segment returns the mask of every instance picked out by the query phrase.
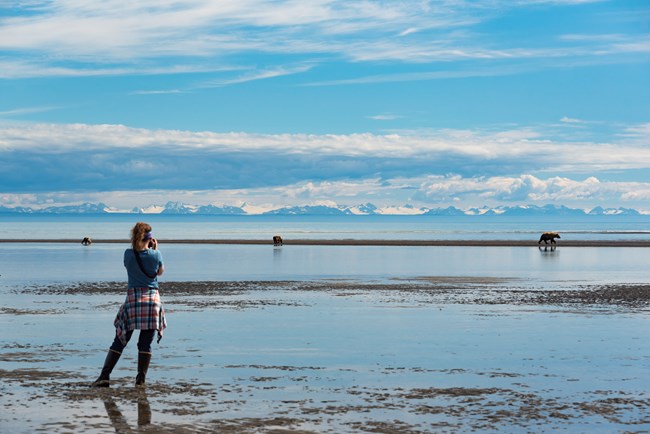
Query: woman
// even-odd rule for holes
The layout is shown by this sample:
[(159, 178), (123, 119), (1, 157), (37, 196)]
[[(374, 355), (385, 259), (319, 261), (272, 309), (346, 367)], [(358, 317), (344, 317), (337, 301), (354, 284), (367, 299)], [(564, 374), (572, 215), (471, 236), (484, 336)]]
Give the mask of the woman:
[(163, 274), (164, 268), (162, 256), (158, 248), (158, 243), (151, 233), (151, 225), (139, 221), (131, 230), (131, 242), (132, 248), (126, 250), (124, 254), (124, 265), (127, 269), (128, 279), (128, 288), (126, 300), (119, 310), (114, 322), (116, 333), (114, 341), (109, 350), (99, 378), (91, 385), (95, 387), (110, 387), (110, 375), (132, 335), (134, 329), (140, 329), (138, 344), (138, 364), (136, 380), (136, 386), (144, 385), (146, 375), (151, 359), (151, 346), (156, 330), (158, 334), (159, 343), (166, 324), (163, 307), (159, 295), (157, 277)]

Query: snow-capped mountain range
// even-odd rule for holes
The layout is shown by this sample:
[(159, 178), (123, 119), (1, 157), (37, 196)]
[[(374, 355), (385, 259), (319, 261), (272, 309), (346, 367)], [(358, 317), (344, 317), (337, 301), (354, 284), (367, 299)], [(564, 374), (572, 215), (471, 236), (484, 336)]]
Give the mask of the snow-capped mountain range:
[(84, 203), (79, 205), (59, 206), (53, 206), (44, 208), (14, 207), (0, 206), (0, 213), (61, 214), (92, 214), (115, 213), (150, 214), (175, 214), (218, 215), (419, 215), (442, 216), (482, 215), (487, 216), (503, 215), (514, 216), (547, 215), (572, 215), (576, 216), (587, 215), (612, 216), (617, 215), (641, 215), (645, 213), (629, 208), (604, 208), (599, 206), (588, 210), (572, 208), (560, 205), (527, 205), (471, 208), (463, 210), (455, 207), (438, 208), (416, 207), (410, 205), (378, 207), (371, 203), (352, 206), (331, 204), (321, 205), (288, 206), (276, 208), (268, 207), (261, 207), (245, 203), (240, 206), (224, 205), (192, 205), (179, 202), (169, 202), (164, 205), (152, 205), (142, 208), (135, 208), (128, 210), (123, 210), (110, 207), (102, 203)]

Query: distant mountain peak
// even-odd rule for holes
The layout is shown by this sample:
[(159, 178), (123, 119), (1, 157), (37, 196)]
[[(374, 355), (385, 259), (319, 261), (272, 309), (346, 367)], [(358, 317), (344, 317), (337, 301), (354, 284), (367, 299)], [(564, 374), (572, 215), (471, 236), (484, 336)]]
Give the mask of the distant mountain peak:
[(87, 202), (79, 205), (53, 206), (41, 209), (33, 212), (43, 213), (70, 214), (90, 214), (105, 213), (110, 211), (110, 208), (102, 202), (95, 204)]
[(589, 215), (640, 215), (640, 213), (636, 210), (628, 208), (621, 208), (623, 207), (615, 208), (608, 208), (606, 209), (600, 206), (597, 206), (588, 212)]
[(453, 206), (433, 208), (419, 207), (409, 204), (398, 206), (377, 206), (371, 203), (349, 206), (336, 204), (332, 202), (318, 204), (276, 207), (268, 206), (258, 206), (248, 203), (243, 203), (239, 206), (229, 205), (194, 205), (170, 200), (164, 205), (150, 205), (143, 207), (136, 207), (124, 211), (109, 207), (102, 202), (94, 204), (88, 202), (76, 205), (52, 206), (40, 208), (0, 206), (0, 213), (84, 214), (117, 213), (150, 214), (185, 214), (208, 215), (415, 215), (438, 216), (609, 216), (644, 215), (637, 210), (629, 208), (607, 208), (597, 206), (589, 210), (577, 209), (555, 204), (537, 205), (524, 204), (520, 205), (491, 207), (487, 206), (476, 207), (463, 210)]

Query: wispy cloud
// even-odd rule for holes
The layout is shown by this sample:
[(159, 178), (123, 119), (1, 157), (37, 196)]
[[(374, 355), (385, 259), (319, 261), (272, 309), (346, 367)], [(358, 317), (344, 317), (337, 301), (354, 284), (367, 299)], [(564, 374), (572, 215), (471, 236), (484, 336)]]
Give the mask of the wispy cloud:
[[(276, 52), (272, 45), (279, 39), (314, 39), (329, 35), (349, 34), (389, 26), (393, 28), (414, 20), (425, 21), (418, 16), (422, 9), (419, 4), (387, 3), (380, 7), (361, 1), (326, 1), (298, 2), (286, 0), (271, 3), (257, 0), (228, 0), (217, 3), (207, 0), (171, 4), (145, 0), (127, 6), (119, 0), (108, 0), (99, 5), (90, 6), (73, 0), (60, 0), (43, 4), (37, 9), (31, 9), (29, 14), (4, 18), (0, 21), (3, 37), (0, 41), (0, 48), (12, 50), (40, 50), (55, 53), (61, 58), (86, 59), (91, 56), (125, 59), (140, 57), (149, 58), (159, 55), (213, 55), (245, 50)], [(429, 15), (429, 19), (443, 22), (446, 14)]]
[(647, 146), (650, 142), (650, 122), (641, 124), (638, 125), (630, 126), (626, 128), (617, 135), (621, 137), (624, 143), (629, 143), (633, 145), (642, 146)]
[(0, 111), (0, 117), (11, 117), (24, 115), (51, 111), (60, 109), (63, 107), (45, 106), (43, 107), (29, 107), (17, 108), (8, 110)]
[(565, 116), (560, 119), (560, 122), (564, 123), (573, 124), (582, 124), (588, 122), (580, 119), (579, 119), (567, 117)]
[(191, 63), (180, 65), (172, 64), (153, 66), (147, 66), (136, 64), (116, 64), (110, 65), (106, 63), (78, 63), (73, 66), (69, 64), (60, 64), (55, 61), (47, 63), (41, 60), (0, 60), (0, 79), (19, 79), (41, 77), (97, 77), (131, 75), (135, 76), (146, 75), (176, 75), (206, 73), (212, 73), (236, 70), (242, 68), (227, 65), (213, 66), (207, 66), (198, 61), (195, 65)]
[(187, 92), (179, 89), (171, 89), (169, 90), (142, 90), (131, 92), (131, 94), (136, 95), (155, 95), (176, 94), (180, 94), (185, 93)]
[(297, 74), (306, 72), (313, 68), (314, 64), (302, 64), (304, 65), (290, 66), (279, 66), (253, 71), (234, 78), (208, 81), (194, 85), (192, 88), (201, 88), (220, 87), (224, 86), (244, 83), (252, 81), (262, 80)]
[(567, 41), (582, 41), (593, 42), (593, 41), (614, 43), (624, 41), (627, 39), (626, 35), (620, 34), (567, 34), (563, 35), (560, 35), (559, 39)]
[(609, 1), (607, 0), (518, 0), (517, 3), (521, 5), (545, 4), (550, 5), (568, 5), (566, 6), (594, 3), (601, 3)]
[(481, 67), (453, 70), (442, 70), (423, 72), (402, 72), (387, 74), (382, 74), (336, 80), (332, 80), (312, 82), (304, 84), (304, 86), (325, 86), (348, 85), (385, 83), (437, 80), (457, 79), (475, 77), (483, 77), (504, 76), (517, 74), (532, 70), (528, 67), (507, 65), (492, 67)]
[(399, 33), (399, 36), (406, 36), (410, 34), (416, 33), (419, 30), (416, 28), (411, 27), (407, 29), (406, 29)]
[[(46, 76), (75, 76), (177, 73), (206, 69), (202, 64), (207, 61), (214, 65), (227, 64), (233, 57), (250, 64), (257, 54), (277, 56), (299, 55), (305, 58), (325, 56), (333, 60), (352, 62), (398, 62), (407, 63), (452, 62), (472, 60), (513, 60), (583, 56), (600, 57), (648, 51), (648, 36), (615, 34), (593, 35), (567, 34), (558, 37), (565, 45), (559, 46), (550, 40), (545, 41), (546, 46), (518, 46), (510, 40), (487, 40), (466, 30), (514, 9), (527, 8), (532, 2), (485, 1), (471, 2), (440, 2), (433, 6), (428, 2), (384, 2), (376, 4), (361, 0), (321, 0), (308, 2), (247, 0), (164, 2), (145, 0), (127, 5), (119, 0), (106, 0), (99, 5), (69, 0), (57, 0), (33, 5), (25, 4), (15, 6), (19, 12), (0, 19), (0, 48), (5, 54), (0, 77), (7, 78)], [(589, 1), (537, 1), (548, 6), (579, 5)], [(177, 63), (183, 66), (167, 67), (168, 63)]]
[(402, 118), (402, 116), (394, 114), (386, 113), (384, 114), (380, 114), (376, 115), (368, 116), (369, 119), (380, 121), (389, 121), (398, 119)]
[[(371, 43), (371, 48), (364, 43), (348, 48), (348, 54), (354, 61), (371, 62), (379, 62), (394, 61), (417, 66), (417, 72), (405, 72), (406, 66), (394, 72), (311, 82), (302, 85), (307, 86), (323, 86), (368, 84), (457, 79), (516, 75), (554, 69), (589, 67), (617, 63), (643, 62), (645, 58), (641, 56), (629, 57), (636, 54), (645, 54), (650, 52), (650, 36), (639, 37), (627, 37), (622, 42), (582, 46), (535, 48), (517, 48), (489, 49), (476, 46), (422, 47), (417, 45), (403, 46), (392, 41), (385, 43)], [(436, 70), (422, 71), (421, 64), (435, 64)]]

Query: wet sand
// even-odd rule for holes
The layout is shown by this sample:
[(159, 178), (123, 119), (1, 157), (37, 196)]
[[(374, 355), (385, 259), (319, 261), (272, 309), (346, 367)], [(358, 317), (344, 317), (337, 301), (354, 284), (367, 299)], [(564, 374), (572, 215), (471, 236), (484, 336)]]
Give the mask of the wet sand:
[[(640, 310), (650, 308), (650, 284), (566, 284), (567, 288), (542, 289), (538, 288), (517, 288), (519, 279), (484, 277), (435, 276), (404, 279), (395, 278), (385, 281), (318, 280), (312, 281), (200, 281), (166, 282), (161, 284), (161, 293), (181, 304), (200, 309), (210, 306), (221, 306), (224, 302), (224, 296), (234, 296), (246, 293), (263, 294), (267, 291), (280, 290), (295, 292), (320, 292), (343, 296), (378, 293), (392, 302), (414, 296), (421, 298), (426, 297), (426, 304), (508, 305), (569, 306), (579, 308), (622, 308)], [(107, 294), (120, 295), (124, 293), (124, 282), (85, 282), (76, 284), (57, 284), (26, 287), (16, 291), (23, 294), (40, 295), (88, 295)], [(239, 308), (258, 305), (301, 305), (297, 302), (291, 303), (275, 300), (271, 301), (254, 297), (245, 300), (237, 299), (233, 305)], [(6, 313), (21, 314), (19, 310)], [(202, 297), (198, 301), (191, 297)], [(210, 304), (210, 297), (216, 297)]]
[[(284, 245), (335, 246), (441, 246), (502, 247), (524, 247), (537, 246), (541, 248), (551, 249), (562, 246), (567, 247), (650, 247), (650, 240), (619, 239), (605, 240), (565, 240), (559, 241), (555, 244), (538, 244), (537, 240), (419, 240), (404, 239), (400, 240), (378, 239), (288, 239), (283, 241)], [(159, 238), (160, 244), (204, 244), (227, 245), (274, 245), (271, 239), (167, 239)], [(73, 243), (80, 244), (81, 239), (0, 239), (0, 243)], [(93, 239), (93, 243), (102, 244), (130, 244), (129, 239)]]
[[(271, 433), (367, 432), (378, 433), (535, 432), (645, 432), (650, 421), (650, 403), (647, 395), (638, 395), (620, 391), (596, 391), (585, 393), (577, 400), (550, 398), (521, 387), (521, 382), (513, 388), (449, 387), (431, 387), (417, 388), (353, 386), (334, 390), (347, 405), (335, 400), (317, 402), (306, 390), (304, 399), (281, 399), (285, 385), (278, 385), (280, 378), (296, 384), (305, 383), (314, 378), (313, 370), (319, 368), (255, 366), (258, 370), (269, 370), (274, 376), (242, 378), (237, 386), (195, 382), (155, 383), (138, 389), (123, 379), (113, 381), (112, 387), (107, 389), (89, 389), (87, 382), (56, 372), (40, 371), (0, 372), (3, 381), (34, 390), (29, 407), (36, 410), (43, 400), (59, 401), (77, 417), (44, 424), (36, 431), (53, 432), (91, 432), (248, 433), (252, 432)], [(222, 417), (222, 413), (245, 404), (245, 396), (266, 395), (270, 390), (278, 396), (267, 416)], [(453, 372), (439, 375), (476, 375), (517, 378), (522, 377), (516, 373), (498, 372)], [(403, 419), (383, 420), (372, 416), (386, 411), (404, 415)], [(4, 406), (9, 412), (22, 405), (19, 401)], [(412, 423), (410, 415), (416, 415), (429, 423)], [(385, 376), (409, 374), (399, 372), (384, 372)], [(619, 429), (599, 428), (600, 422)], [(236, 374), (237, 366), (224, 368)], [(45, 380), (46, 386), (37, 386)], [(23, 432), (33, 432), (33, 427)]]
[(79, 341), (74, 345), (66, 344), (63, 337), (90, 313), (102, 317), (100, 329), (83, 332), (104, 336), (125, 289), (123, 281), (41, 285), (12, 289), (12, 295), (36, 300), (32, 306), (2, 307), (0, 317), (42, 331), (44, 319), (73, 324), (28, 340), (5, 335), (0, 351), (1, 431), (22, 432), (324, 433), (535, 432), (647, 432), (650, 428), (650, 397), (646, 375), (650, 366), (646, 320), (650, 307), (649, 284), (592, 284), (581, 282), (532, 283), (519, 279), (487, 277), (428, 276), (364, 282), (344, 279), (304, 281), (189, 281), (160, 283), (171, 327), (155, 353), (146, 389), (133, 387), (135, 343), (131, 344), (113, 375), (111, 389), (90, 389), (105, 353), (105, 342)]

